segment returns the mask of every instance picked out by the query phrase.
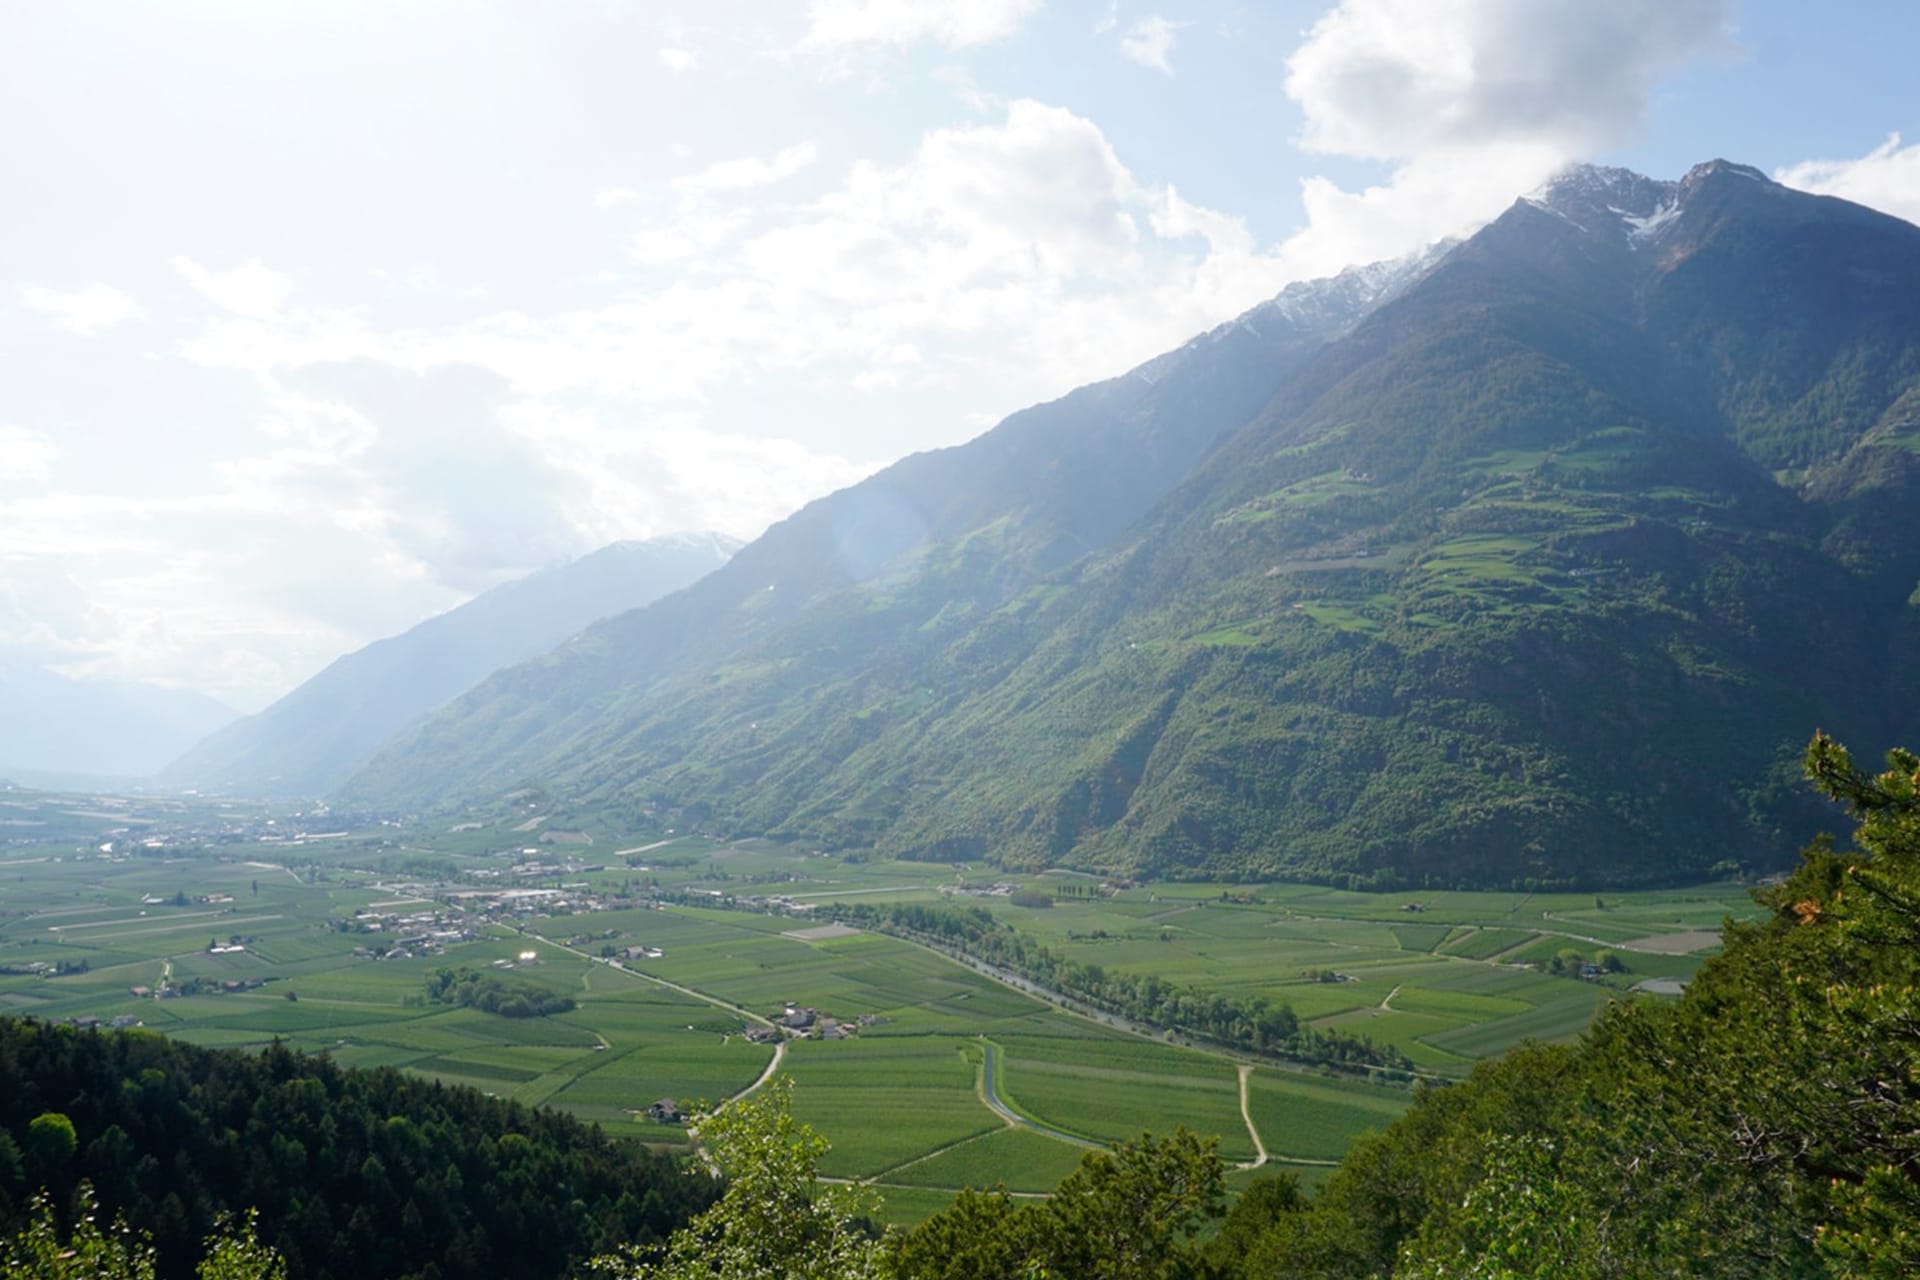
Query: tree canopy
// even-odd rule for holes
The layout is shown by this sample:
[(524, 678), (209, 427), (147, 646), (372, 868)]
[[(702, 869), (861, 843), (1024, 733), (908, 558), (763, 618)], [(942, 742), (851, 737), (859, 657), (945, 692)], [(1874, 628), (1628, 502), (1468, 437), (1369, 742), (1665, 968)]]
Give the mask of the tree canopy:
[(105, 1220), (121, 1219), (153, 1248), (159, 1280), (192, 1276), (223, 1216), (258, 1210), (259, 1235), (286, 1259), (294, 1280), (399, 1280), (403, 1277), (561, 1279), (577, 1262), (622, 1243), (660, 1240), (716, 1198), (711, 1180), (684, 1176), (682, 1158), (611, 1137), (567, 1115), (527, 1107), (390, 1070), (352, 1070), (277, 1045), (258, 1053), (204, 1049), (144, 1032), (104, 1033), (0, 1017), (0, 1236), (20, 1232), (32, 1221), (31, 1196), (44, 1188), (56, 1208), (69, 1208), (82, 1181), (90, 1184)]
[(816, 1166), (830, 1147), (825, 1139), (791, 1115), (792, 1081), (784, 1080), (696, 1119), (692, 1127), (713, 1175), (726, 1178), (726, 1190), (718, 1201), (656, 1249), (631, 1248), (596, 1260), (591, 1273), (607, 1280), (878, 1280), (884, 1275), (879, 1240), (861, 1216), (866, 1204), (852, 1188), (819, 1182)]

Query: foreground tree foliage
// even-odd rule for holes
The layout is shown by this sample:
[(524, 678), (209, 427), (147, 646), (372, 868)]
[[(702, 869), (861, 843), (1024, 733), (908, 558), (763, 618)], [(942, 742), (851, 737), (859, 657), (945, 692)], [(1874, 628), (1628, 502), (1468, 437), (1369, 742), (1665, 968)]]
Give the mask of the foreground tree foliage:
[(72, 1206), (81, 1183), (89, 1183), (107, 1220), (120, 1220), (151, 1249), (157, 1280), (193, 1277), (223, 1217), (258, 1209), (259, 1238), (285, 1258), (290, 1280), (493, 1280), (565, 1276), (581, 1260), (622, 1243), (662, 1239), (714, 1200), (711, 1180), (685, 1175), (682, 1160), (611, 1138), (569, 1116), (545, 1112), (387, 1070), (354, 1071), (277, 1046), (257, 1054), (208, 1050), (144, 1033), (101, 1033), (0, 1018), (0, 1236), (16, 1236), (34, 1221), (29, 1198), (44, 1187), (56, 1209)]
[(1728, 929), (1724, 954), (1707, 965), (1681, 1001), (1614, 1005), (1577, 1048), (1533, 1047), (1478, 1070), (1462, 1087), (1426, 1092), (1402, 1121), (1356, 1148), (1315, 1201), (1281, 1213), (1246, 1247), (1246, 1276), (1461, 1278), (1574, 1277), (1898, 1277), (1920, 1273), (1920, 757), (1896, 750), (1877, 776), (1859, 770), (1842, 747), (1821, 736), (1808, 749), (1805, 768), (1820, 790), (1850, 808), (1858, 824), (1849, 850), (1818, 843), (1792, 878), (1760, 896), (1771, 913), (1763, 922)]
[(721, 1199), (663, 1245), (652, 1249), (634, 1247), (594, 1260), (589, 1274), (609, 1280), (762, 1280), (781, 1276), (793, 1280), (877, 1280), (884, 1275), (879, 1240), (862, 1215), (867, 1203), (851, 1188), (819, 1182), (817, 1164), (828, 1150), (827, 1141), (791, 1115), (792, 1081), (783, 1080), (760, 1092), (698, 1119), (693, 1127), (714, 1175), (728, 1180)]
[[(97, 1225), (98, 1206), (91, 1186), (83, 1182), (77, 1190), (72, 1229), (62, 1232), (48, 1194), (34, 1196), (24, 1228), (0, 1245), (0, 1280), (156, 1280), (156, 1254), (150, 1239), (130, 1229), (120, 1217), (105, 1231)], [(240, 1227), (225, 1218), (218, 1225), (194, 1274), (197, 1280), (287, 1280), (286, 1264), (277, 1251), (257, 1240), (257, 1214), (249, 1213)]]
[(1045, 1201), (1017, 1201), (1003, 1190), (961, 1192), (952, 1207), (908, 1231), (881, 1237), (862, 1214), (870, 1206), (853, 1188), (820, 1182), (816, 1169), (829, 1144), (790, 1114), (791, 1082), (784, 1081), (696, 1121), (695, 1128), (713, 1173), (728, 1180), (721, 1200), (662, 1246), (624, 1249), (593, 1261), (587, 1272), (597, 1280), (1181, 1280), (1213, 1274), (1194, 1231), (1220, 1213), (1225, 1172), (1213, 1139), (1202, 1140), (1183, 1130), (1160, 1141), (1149, 1137), (1089, 1154)]
[(1195, 1230), (1220, 1214), (1225, 1171), (1212, 1138), (1203, 1140), (1182, 1129), (1164, 1140), (1147, 1137), (1088, 1155), (1045, 1202), (1017, 1201), (1002, 1191), (963, 1193), (951, 1208), (890, 1241), (891, 1273), (902, 1280), (989, 1280), (994, 1277), (1048, 1277), (1056, 1280), (1171, 1280), (1203, 1274), (1203, 1253), (1194, 1240)]

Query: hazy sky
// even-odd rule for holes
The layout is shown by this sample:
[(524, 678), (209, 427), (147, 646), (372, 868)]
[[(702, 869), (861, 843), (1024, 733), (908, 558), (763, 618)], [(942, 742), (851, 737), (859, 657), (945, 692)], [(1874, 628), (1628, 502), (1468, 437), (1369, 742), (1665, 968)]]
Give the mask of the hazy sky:
[(690, 0), (578, 3), (0, 0), (0, 652), (83, 676), (155, 679), (256, 709), (346, 650), (409, 625), (503, 579), (614, 539), (707, 527), (749, 538), (799, 505), (908, 452), (962, 442), (1005, 414), (1163, 351), (1299, 279), (1409, 250), (1491, 216), (1569, 159), (1595, 158), (1666, 176), (1721, 155), (1920, 220), (1920, 5), (1689, 0), (1198, 0)]

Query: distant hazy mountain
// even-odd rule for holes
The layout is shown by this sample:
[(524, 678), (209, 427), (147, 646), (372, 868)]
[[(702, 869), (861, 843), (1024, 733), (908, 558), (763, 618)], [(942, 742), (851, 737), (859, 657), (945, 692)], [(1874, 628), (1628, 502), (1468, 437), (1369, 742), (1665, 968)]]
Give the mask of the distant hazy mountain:
[(235, 711), (201, 694), (136, 683), (76, 681), (48, 670), (0, 658), (0, 775), (36, 783), (147, 776), (190, 744), (235, 718)]
[(699, 533), (612, 544), (573, 562), (508, 583), (396, 636), (348, 654), (264, 710), (234, 722), (194, 746), (165, 768), (160, 779), (166, 785), (267, 795), (320, 795), (338, 785), (388, 739), (497, 669), (542, 654), (595, 621), (644, 605), (688, 586), (724, 564), (740, 543), (721, 534)]
[(1018, 415), (966, 447), (912, 458), (777, 525), (694, 591), (596, 627), (539, 662), (502, 671), (404, 738), (344, 789), (347, 801), (415, 808), (539, 779), (556, 795), (705, 826), (906, 853), (1232, 876), (1304, 876), (1351, 884), (1605, 884), (1696, 877), (1719, 863), (1778, 864), (1828, 816), (1803, 799), (1796, 757), (1817, 726), (1868, 749), (1920, 736), (1920, 227), (1844, 202), (1788, 190), (1746, 166), (1713, 161), (1670, 183), (1607, 169), (1575, 169), (1430, 265), (1308, 286), (1125, 376)]

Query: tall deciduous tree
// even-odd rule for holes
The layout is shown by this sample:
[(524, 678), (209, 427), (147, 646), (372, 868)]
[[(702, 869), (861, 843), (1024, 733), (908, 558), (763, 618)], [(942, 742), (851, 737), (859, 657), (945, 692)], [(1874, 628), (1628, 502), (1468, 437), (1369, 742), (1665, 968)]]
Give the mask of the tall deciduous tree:
[(784, 1081), (696, 1120), (692, 1129), (712, 1170), (727, 1179), (727, 1190), (718, 1202), (672, 1236), (663, 1250), (627, 1252), (595, 1260), (590, 1272), (607, 1280), (879, 1280), (885, 1274), (880, 1243), (862, 1222), (863, 1199), (849, 1188), (821, 1183), (817, 1164), (830, 1147), (826, 1140), (791, 1114), (791, 1081)]

